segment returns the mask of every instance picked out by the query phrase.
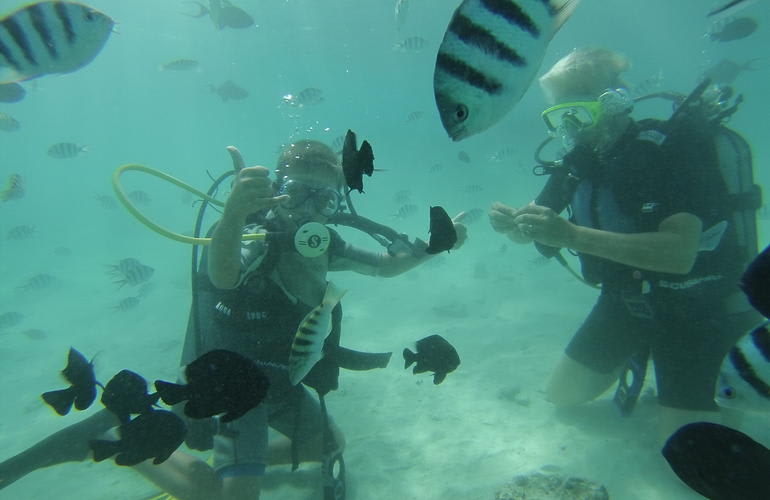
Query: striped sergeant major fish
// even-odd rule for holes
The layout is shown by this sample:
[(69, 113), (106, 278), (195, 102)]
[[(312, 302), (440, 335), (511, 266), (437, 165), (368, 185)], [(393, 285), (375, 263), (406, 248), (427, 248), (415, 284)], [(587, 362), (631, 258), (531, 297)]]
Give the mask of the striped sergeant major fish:
[(464, 0), (454, 12), (438, 51), (434, 73), (434, 95), (443, 126), (452, 140), (458, 141), (484, 131), (502, 119), (522, 97), (533, 79), (542, 61), (547, 44), (578, 5), (579, 0)]
[(114, 22), (110, 17), (88, 6), (72, 2), (58, 1), (44, 1), (31, 4), (0, 18), (0, 84), (27, 80), (50, 74), (72, 72), (86, 65), (94, 59), (106, 42), (112, 30)]
[(765, 322), (745, 335), (733, 346), (724, 360), (720, 372), (715, 400), (719, 406), (747, 411), (770, 412), (770, 322)]
[(347, 291), (338, 288), (329, 281), (321, 304), (312, 309), (302, 320), (296, 332), (292, 343), (288, 366), (289, 377), (292, 384), (296, 385), (303, 380), (317, 362), (321, 360), (323, 356), (322, 348), (331, 331), (332, 325), (332, 311)]

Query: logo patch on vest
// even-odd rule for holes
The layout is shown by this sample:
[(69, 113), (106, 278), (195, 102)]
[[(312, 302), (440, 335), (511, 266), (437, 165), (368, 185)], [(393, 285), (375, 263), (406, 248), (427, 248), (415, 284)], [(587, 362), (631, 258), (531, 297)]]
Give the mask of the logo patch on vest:
[(657, 130), (651, 129), (641, 131), (637, 136), (638, 141), (639, 140), (651, 142), (659, 146), (664, 142), (667, 136), (661, 132)]

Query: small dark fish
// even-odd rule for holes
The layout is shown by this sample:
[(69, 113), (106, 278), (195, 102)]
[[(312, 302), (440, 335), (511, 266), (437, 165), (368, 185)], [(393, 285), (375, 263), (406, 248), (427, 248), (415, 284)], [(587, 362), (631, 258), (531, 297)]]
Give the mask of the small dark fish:
[(412, 190), (398, 190), (393, 196), (393, 201), (397, 203), (406, 203), (410, 201), (412, 196)]
[(64, 378), (71, 386), (66, 389), (46, 392), (42, 394), (42, 399), (60, 415), (66, 415), (74, 404), (76, 410), (84, 410), (92, 404), (96, 397), (96, 387), (98, 383), (95, 378), (93, 364), (86, 359), (82, 354), (73, 348), (69, 349), (67, 366), (61, 372)]
[(229, 79), (217, 87), (213, 85), (209, 86), (211, 91), (217, 94), (223, 102), (230, 100), (241, 100), (246, 98), (249, 96), (249, 92), (236, 84)]
[(770, 470), (770, 450), (743, 433), (722, 425), (705, 422), (698, 422), (685, 425), (675, 432), (667, 441), (662, 450), (663, 455), (676, 475), (691, 488), (707, 498), (717, 500), (757, 500), (770, 498), (770, 482), (767, 475)]
[(323, 93), (322, 89), (316, 88), (305, 88), (297, 94), (289, 94), (282, 96), (282, 102), (291, 106), (300, 108), (308, 106), (318, 105), (324, 101)]
[(411, 123), (416, 121), (420, 119), (424, 116), (424, 112), (417, 110), (419, 111), (414, 111), (408, 114), (407, 116), (406, 123)]
[(152, 200), (150, 196), (146, 192), (142, 190), (131, 190), (127, 195), (129, 199), (135, 203), (143, 205), (148, 205)]
[(373, 161), (374, 157), (371, 146), (365, 139), (358, 150), (356, 134), (352, 130), (348, 130), (345, 137), (342, 153), (342, 167), (347, 186), (351, 191), (355, 189), (363, 194), (363, 175), (372, 176), (374, 169)]
[(438, 385), (444, 380), (447, 374), (453, 371), (459, 366), (460, 362), (459, 355), (453, 346), (445, 339), (439, 335), (433, 334), (416, 342), (416, 354), (407, 348), (403, 349), (403, 355), (405, 362), (405, 369), (416, 363), (412, 373), (417, 374), (429, 371), (434, 372), (434, 384)]
[(0, 330), (8, 328), (15, 326), (20, 323), (24, 319), (24, 315), (18, 312), (13, 311), (0, 314)]
[(226, 27), (237, 29), (241, 29), (248, 28), (254, 25), (254, 18), (242, 9), (234, 5), (227, 0), (209, 0), (210, 9), (209, 14), (216, 27), (221, 30)]
[(116, 455), (115, 463), (124, 466), (133, 466), (151, 458), (156, 465), (163, 462), (182, 444), (187, 433), (187, 427), (181, 418), (169, 411), (163, 410), (153, 410), (142, 414), (119, 427), (120, 439), (116, 441), (104, 440), (92, 440), (88, 442), (93, 452), (94, 461), (98, 462)]
[(712, 41), (719, 42), (726, 42), (733, 41), (745, 38), (749, 36), (755, 32), (758, 26), (757, 22), (753, 19), (748, 17), (740, 17), (723, 23), (719, 22), (714, 24), (707, 34), (708, 38)]
[(417, 205), (410, 203), (403, 205), (399, 207), (398, 211), (392, 216), (401, 219), (405, 219), (414, 215), (417, 213), (418, 209)]
[(44, 273), (40, 273), (31, 277), (16, 288), (25, 292), (38, 291), (48, 288), (56, 282), (56, 278), (50, 274)]
[(184, 71), (193, 70), (199, 66), (198, 60), (186, 59), (182, 58), (167, 62), (161, 65), (159, 69), (166, 71)]
[(0, 201), (5, 202), (7, 201), (18, 200), (24, 197), (26, 191), (25, 190), (24, 182), (22, 178), (19, 174), (11, 174), (7, 180), (4, 188), (0, 192)]
[(427, 42), (424, 38), (417, 36), (411, 36), (400, 41), (394, 45), (394, 49), (400, 52), (409, 53), (416, 53), (421, 51), (426, 47)]
[(74, 143), (64, 142), (55, 144), (49, 147), (47, 154), (53, 158), (60, 159), (68, 159), (76, 157), (79, 154), (88, 151), (88, 146), (80, 146)]
[(516, 148), (512, 146), (508, 146), (501, 149), (495, 153), (489, 155), (487, 159), (491, 162), (499, 163), (510, 159), (516, 156), (518, 152)]
[(467, 163), (471, 163), (471, 159), (467, 152), (463, 151), (459, 151), (457, 155), (457, 158), (462, 162)]
[(752, 306), (766, 318), (770, 318), (770, 286), (767, 285), (770, 283), (770, 246), (768, 246), (751, 262), (742, 276), (740, 284), (741, 289), (743, 290)]
[(54, 249), (53, 253), (57, 256), (62, 257), (67, 257), (71, 255), (72, 251), (69, 247), (59, 246)]
[(20, 123), (16, 119), (4, 112), (0, 112), (0, 130), (7, 132), (19, 131), (20, 127)]
[(746, 71), (756, 71), (770, 68), (767, 64), (763, 65), (757, 63), (768, 58), (757, 58), (751, 59), (741, 64), (737, 63), (730, 59), (724, 58), (706, 70), (701, 76), (701, 81), (709, 78), (713, 83), (727, 85), (731, 84), (740, 74)]
[(0, 84), (0, 102), (7, 103), (12, 103), (21, 101), (25, 97), (26, 93), (25, 89), (18, 83), (13, 82), (11, 83)]
[(147, 383), (145, 379), (135, 372), (124, 369), (114, 376), (106, 385), (102, 393), (101, 400), (105, 407), (118, 417), (123, 425), (129, 422), (131, 414), (142, 414), (151, 412), (160, 397), (157, 393), (151, 395), (147, 393)]
[(484, 191), (484, 187), (479, 184), (471, 184), (466, 186), (463, 190), (464, 193), (469, 195), (476, 194), (480, 193)]
[(241, 417), (247, 412), (261, 403), (267, 393), (269, 386), (269, 380), (254, 362), (235, 352), (224, 350), (213, 350), (203, 355), (185, 367), (187, 385), (181, 385), (159, 380), (155, 382), (155, 387), (163, 401), (170, 406), (185, 401), (184, 414), (191, 418), (205, 418), (224, 413), (219, 421), (226, 423)]
[(113, 306), (113, 310), (119, 312), (126, 312), (133, 309), (137, 307), (141, 301), (139, 297), (130, 296), (132, 297), (127, 297), (121, 300), (117, 305)]
[(124, 259), (125, 263), (121, 266), (121, 262), (112, 269), (119, 269), (118, 273), (114, 270), (111, 274), (116, 278), (115, 283), (122, 287), (125, 285), (136, 286), (146, 282), (154, 275), (154, 268), (143, 264), (134, 259)]
[(117, 203), (114, 197), (110, 195), (106, 194), (95, 194), (94, 199), (104, 208), (110, 210), (117, 208)]
[(6, 233), (6, 238), (10, 240), (22, 240), (30, 238), (35, 232), (35, 227), (28, 225), (20, 225), (12, 228)]
[(33, 340), (42, 340), (47, 338), (48, 336), (44, 330), (38, 329), (28, 329), (21, 332), (21, 334)]
[(112, 265), (108, 265), (108, 273), (114, 276), (122, 276), (133, 271), (135, 269), (144, 265), (137, 259), (133, 258), (125, 258), (120, 260), (117, 264)]
[(457, 234), (452, 220), (444, 209), (440, 206), (432, 206), (430, 209), (430, 236), (429, 245), (426, 249), (426, 253), (433, 255), (453, 248), (457, 241)]

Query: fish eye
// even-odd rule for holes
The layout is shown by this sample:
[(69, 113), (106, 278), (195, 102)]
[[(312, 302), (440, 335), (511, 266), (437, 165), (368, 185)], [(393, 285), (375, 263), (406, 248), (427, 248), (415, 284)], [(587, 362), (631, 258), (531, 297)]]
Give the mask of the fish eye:
[(727, 399), (734, 399), (736, 395), (734, 389), (731, 387), (725, 387), (722, 391), (722, 396)]
[(95, 13), (91, 10), (86, 10), (85, 13), (85, 17), (87, 21), (93, 21), (95, 17), (94, 14)]
[(468, 109), (465, 105), (459, 104), (461, 105), (458, 105), (455, 111), (455, 116), (457, 120), (461, 122), (466, 120), (468, 116)]

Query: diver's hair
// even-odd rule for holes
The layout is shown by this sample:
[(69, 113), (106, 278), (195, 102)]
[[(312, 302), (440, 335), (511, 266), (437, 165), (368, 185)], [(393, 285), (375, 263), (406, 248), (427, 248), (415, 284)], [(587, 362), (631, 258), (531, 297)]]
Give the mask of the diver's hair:
[(283, 149), (278, 158), (275, 171), (277, 181), (280, 182), (284, 176), (290, 175), (292, 169), (323, 168), (328, 169), (331, 174), (337, 177), (338, 187), (342, 186), (343, 179), (342, 170), (337, 156), (329, 146), (319, 141), (313, 140), (299, 140), (288, 145)]
[(549, 104), (556, 104), (557, 101), (585, 99), (594, 100), (605, 90), (627, 86), (619, 75), (631, 67), (630, 62), (625, 56), (607, 49), (585, 47), (587, 48), (577, 48), (554, 64), (552, 68), (540, 78), (539, 82)]

